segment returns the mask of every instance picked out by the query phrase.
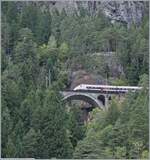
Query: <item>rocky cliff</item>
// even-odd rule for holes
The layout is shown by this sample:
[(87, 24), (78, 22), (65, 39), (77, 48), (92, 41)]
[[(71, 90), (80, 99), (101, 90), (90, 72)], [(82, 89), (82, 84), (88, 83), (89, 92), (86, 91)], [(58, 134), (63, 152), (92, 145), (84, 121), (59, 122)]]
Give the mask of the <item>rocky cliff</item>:
[(75, 12), (78, 14), (80, 14), (80, 9), (82, 8), (86, 10), (90, 15), (94, 15), (98, 14), (99, 11), (103, 12), (110, 20), (113, 23), (117, 21), (118, 22), (126, 23), (129, 28), (132, 22), (133, 23), (138, 26), (140, 25), (142, 19), (145, 14), (148, 14), (149, 10), (149, 2), (147, 1), (92, 1), (94, 0), (88, 1), (77, 1), (73, 0), (63, 1), (59, 0), (61, 1), (42, 1), (34, 2), (36, 1), (30, 2), (32, 1), (21, 2), (17, 2), (19, 7), (20, 8), (25, 2), (28, 6), (28, 4), (32, 3), (35, 5), (40, 5), (43, 9), (49, 9), (51, 12), (53, 9), (57, 9), (60, 13), (63, 9), (65, 10), (67, 14), (71, 14)]
[(143, 14), (148, 14), (149, 8), (149, 2), (143, 1), (75, 1), (69, 0), (71, 1), (60, 1), (42, 2), (41, 2), (37, 4), (44, 5), (50, 9), (48, 10), (53, 10), (51, 9), (56, 8), (61, 12), (63, 8), (64, 9), (66, 10), (67, 14), (71, 14), (76, 11), (79, 15), (80, 13), (80, 8), (83, 8), (88, 11), (90, 15), (94, 15), (98, 14), (99, 11), (102, 11), (111, 21), (113, 23), (116, 21), (121, 22), (127, 24), (128, 27), (130, 27), (131, 23), (133, 23), (137, 25), (137, 26), (140, 25), (142, 18), (145, 15)]

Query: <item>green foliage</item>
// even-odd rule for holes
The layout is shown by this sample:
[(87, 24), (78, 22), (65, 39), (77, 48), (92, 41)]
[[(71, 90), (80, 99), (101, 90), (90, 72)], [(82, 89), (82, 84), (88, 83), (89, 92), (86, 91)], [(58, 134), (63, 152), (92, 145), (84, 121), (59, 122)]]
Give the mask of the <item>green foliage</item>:
[(114, 125), (114, 124), (118, 118), (119, 114), (119, 109), (118, 105), (116, 101), (112, 100), (111, 105), (108, 109), (108, 112), (107, 112), (105, 120), (106, 120), (106, 124), (110, 124)]
[(48, 43), (46, 46), (45, 44), (39, 47), (38, 52), (38, 57), (40, 65), (45, 67), (47, 74), (51, 74), (49, 75), (51, 78), (51, 82), (57, 79), (58, 71), (58, 59), (57, 59), (59, 52), (57, 47), (57, 43), (55, 37), (53, 36), (52, 35), (49, 39)]
[(26, 86), (26, 87), (30, 87), (35, 85), (37, 74), (38, 76), (38, 65), (37, 56), (36, 52), (37, 52), (36, 44), (33, 40), (33, 36), (31, 30), (27, 29), (29, 28), (24, 28), (22, 29), (21, 29), (19, 33), (20, 33), (20, 40), (17, 44), (15, 50), (15, 55), (14, 60), (16, 65), (17, 64), (21, 73), (21, 75), (23, 78), (24, 82)]
[[(52, 9), (41, 7), (40, 3), (32, 2), (2, 2), (2, 67), (2, 157), (7, 158), (17, 157), (48, 158), (88, 158), (148, 158), (148, 84), (149, 80), (148, 75), (148, 44), (149, 40), (148, 33), (149, 26), (147, 14), (143, 19), (142, 23), (139, 27), (131, 26), (128, 30), (124, 25), (117, 23), (111, 24), (109, 19), (100, 11), (96, 14), (90, 12), (86, 9), (79, 7), (79, 12), (74, 11), (72, 14), (68, 14), (64, 9), (60, 12), (56, 9)], [(110, 106), (107, 112), (100, 111), (99, 109), (95, 109), (92, 113), (93, 120), (88, 123), (86, 127), (81, 123), (81, 112), (76, 108), (72, 108), (68, 113), (65, 107), (58, 92), (62, 90), (70, 87), (69, 74), (78, 69), (83, 69), (91, 73), (107, 78), (114, 85), (138, 85), (144, 88), (138, 93), (130, 93), (125, 97), (125, 101), (121, 105), (115, 99)], [(116, 52), (114, 59), (117, 59), (123, 69), (121, 75), (113, 77), (114, 73), (110, 72), (112, 66), (104, 56), (96, 56), (92, 53), (104, 53), (110, 51)], [(113, 63), (113, 59), (109, 60)]]
[(51, 36), (49, 39), (48, 44), (48, 48), (51, 49), (55, 49), (57, 46), (57, 44), (54, 36)]
[[(11, 116), (10, 115), (9, 110), (6, 105), (6, 103), (2, 98), (2, 104), (3, 106), (2, 111), (2, 115), (1, 119), (3, 122), (1, 126), (2, 130), (1, 136), (3, 140), (2, 147), (2, 155), (12, 156), (12, 153), (13, 155), (15, 151), (13, 150), (15, 147), (13, 146), (14, 147), (10, 146), (13, 145), (11, 139), (10, 140), (9, 136), (12, 130), (13, 124), (11, 120)], [(9, 151), (9, 146), (10, 148), (10, 149), (12, 148), (12, 150)]]
[[(100, 113), (94, 111), (93, 118), (92, 122), (88, 125), (87, 130), (86, 136), (83, 140), (78, 143), (74, 153), (74, 158), (113, 158), (126, 159), (131, 158), (138, 159), (144, 157), (148, 158), (147, 149), (148, 151), (148, 123), (149, 125), (148, 118), (148, 97), (147, 90), (146, 88), (138, 93), (133, 93), (128, 95), (125, 100), (121, 105), (121, 109), (118, 110), (117, 103), (113, 101), (108, 111), (104, 115), (102, 110)], [(96, 152), (98, 148), (98, 153)], [(145, 92), (142, 91), (145, 90)], [(145, 80), (145, 75), (144, 78)]]
[(22, 28), (26, 27), (30, 29), (33, 33), (36, 39), (36, 41), (38, 44), (47, 43), (51, 32), (51, 16), (49, 12), (49, 11), (46, 10), (45, 12), (42, 11), (38, 5), (31, 4), (23, 6), (22, 13), (19, 18), (20, 18), (20, 24)]
[(74, 148), (76, 147), (78, 141), (83, 139), (85, 135), (85, 128), (82, 124), (81, 118), (82, 114), (81, 109), (76, 106), (70, 106), (68, 107), (72, 107), (69, 112), (69, 130), (71, 135), (70, 140), (71, 138), (71, 142)]
[(3, 40), (4, 40), (2, 44), (5, 48), (6, 53), (8, 54), (12, 54), (13, 52), (13, 48), (15, 44), (16, 40), (18, 37), (18, 30), (20, 29), (19, 26), (20, 25), (19, 22), (19, 16), (18, 14), (16, 2), (9, 2), (11, 3), (4, 2), (2, 6), (3, 6), (2, 9), (2, 19), (3, 19), (2, 23), (2, 27), (3, 35), (2, 33)]
[(126, 156), (126, 148), (124, 147), (116, 147), (116, 149), (115, 158), (118, 159), (125, 158)]
[(6, 145), (6, 147), (4, 151), (4, 152), (7, 156), (7, 158), (15, 157), (16, 156), (15, 152), (16, 154), (16, 149), (11, 139), (9, 137), (8, 142)]
[[(57, 94), (53, 91), (47, 91), (46, 94), (45, 100), (43, 106), (44, 107), (39, 108), (34, 114), (33, 121), (34, 121), (33, 124), (34, 124), (38, 124), (35, 129), (35, 130), (39, 129), (40, 131), (42, 136), (41, 141), (43, 138), (43, 153), (42, 157), (45, 158), (50, 158), (54, 157), (59, 158), (66, 158), (64, 157), (70, 158), (72, 153), (72, 147), (68, 137), (67, 134), (65, 127), (66, 126), (65, 113), (63, 107), (64, 107), (63, 104), (61, 104), (60, 100)], [(45, 123), (43, 123), (41, 124), (40, 121)], [(40, 108), (40, 112), (39, 111)], [(38, 119), (37, 117), (38, 115)]]
[(65, 61), (68, 57), (69, 59), (70, 54), (69, 47), (67, 44), (68, 43), (62, 43), (59, 49), (60, 51), (59, 52), (59, 56), (58, 56), (61, 61)]
[(122, 44), (118, 47), (117, 51), (121, 53), (119, 55), (122, 65), (123, 63), (125, 74), (130, 84), (133, 85), (137, 84), (139, 80), (139, 76), (145, 73), (148, 74), (148, 58), (147, 60), (148, 54), (148, 39), (144, 32), (147, 32), (148, 34), (148, 29), (145, 24), (142, 25), (145, 27), (141, 28), (137, 28), (133, 26), (130, 28), (127, 35), (125, 35), (124, 44)]
[(23, 144), (24, 150), (23, 157), (36, 157), (38, 152), (38, 149), (37, 151), (38, 147), (36, 146), (40, 145), (38, 143), (38, 133), (36, 133), (34, 129), (31, 128), (23, 138), (22, 142)]
[(146, 74), (144, 74), (140, 76), (140, 78), (139, 85), (143, 87), (143, 88), (147, 88), (149, 85), (149, 76)]
[(111, 80), (111, 84), (115, 86), (126, 86), (127, 84), (127, 80), (126, 79), (118, 78), (114, 79), (116, 80)]
[(140, 158), (144, 159), (148, 159), (149, 158), (149, 154), (148, 150), (144, 150), (142, 153), (142, 157)]
[(74, 153), (73, 157), (76, 159), (97, 159), (98, 157), (102, 157), (100, 158), (104, 157), (103, 148), (101, 147), (101, 143), (100, 141), (92, 140), (94, 141), (87, 140), (83, 140), (85, 141), (81, 141), (79, 142), (77, 147)]

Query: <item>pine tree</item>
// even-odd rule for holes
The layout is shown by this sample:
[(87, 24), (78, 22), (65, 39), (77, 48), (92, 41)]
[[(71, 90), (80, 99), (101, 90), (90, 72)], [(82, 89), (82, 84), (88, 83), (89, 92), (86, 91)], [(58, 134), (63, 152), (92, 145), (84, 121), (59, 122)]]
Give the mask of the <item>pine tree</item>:
[(35, 27), (35, 29), (34, 33), (35, 31), (35, 36), (37, 44), (44, 44), (42, 43), (46, 44), (45, 43), (47, 44), (48, 41), (51, 33), (51, 16), (49, 12), (48, 10), (47, 12), (47, 10), (43, 12), (39, 9), (38, 8), (37, 23)]
[(38, 144), (39, 146), (38, 141), (38, 137), (39, 139), (38, 134), (38, 132), (37, 134), (33, 128), (31, 128), (23, 138), (22, 142), (24, 150), (23, 152), (24, 152), (22, 156), (25, 157), (30, 158), (37, 157), (38, 153)]
[(71, 142), (74, 148), (76, 147), (78, 141), (82, 140), (84, 138), (85, 132), (85, 126), (82, 124), (81, 119), (82, 113), (80, 108), (76, 106), (69, 106), (73, 108), (70, 109), (69, 116), (69, 130), (71, 135), (70, 136)]
[(46, 95), (43, 106), (36, 109), (33, 115), (33, 121), (35, 129), (36, 130), (40, 130), (42, 136), (41, 139), (43, 147), (43, 154), (41, 158), (71, 158), (72, 152), (72, 146), (66, 131), (66, 118), (64, 105), (61, 103), (60, 98), (54, 91), (51, 90), (46, 92)]
[(114, 125), (117, 119), (118, 119), (119, 113), (119, 108), (117, 103), (114, 99), (113, 101), (112, 99), (111, 104), (108, 109), (108, 111), (106, 117), (106, 124), (110, 124)]
[(16, 65), (17, 64), (18, 65), (25, 84), (28, 89), (31, 87), (35, 87), (36, 81), (38, 74), (38, 65), (37, 56), (36, 52), (37, 52), (36, 44), (33, 40), (33, 35), (30, 29), (26, 28), (22, 28), (24, 29), (21, 29), (19, 33), (20, 33), (20, 40), (17, 44), (15, 50), (15, 55), (14, 60)]

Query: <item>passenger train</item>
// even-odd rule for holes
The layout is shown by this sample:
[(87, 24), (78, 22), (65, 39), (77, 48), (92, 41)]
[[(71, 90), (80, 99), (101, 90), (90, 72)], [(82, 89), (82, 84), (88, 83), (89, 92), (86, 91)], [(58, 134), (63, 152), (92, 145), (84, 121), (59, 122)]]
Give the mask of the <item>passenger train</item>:
[(134, 91), (142, 89), (142, 87), (132, 86), (119, 86), (103, 85), (95, 85), (85, 84), (81, 84), (74, 88), (74, 91), (82, 91), (80, 90), (84, 91), (82, 90), (88, 91), (86, 90), (94, 91), (109, 92), (118, 92), (125, 93), (129, 91), (136, 92)]

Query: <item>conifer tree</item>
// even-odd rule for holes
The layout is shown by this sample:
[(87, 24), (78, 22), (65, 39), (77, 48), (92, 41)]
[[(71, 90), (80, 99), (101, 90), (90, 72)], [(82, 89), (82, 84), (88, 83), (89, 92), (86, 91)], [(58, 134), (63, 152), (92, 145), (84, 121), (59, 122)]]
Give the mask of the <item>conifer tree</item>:
[(24, 29), (21, 29), (19, 33), (20, 33), (20, 41), (18, 41), (18, 42), (15, 49), (15, 55), (14, 60), (16, 65), (17, 64), (18, 65), (25, 84), (28, 89), (32, 87), (34, 88), (36, 83), (36, 79), (38, 75), (38, 63), (37, 56), (36, 52), (37, 52), (36, 44), (33, 40), (33, 35), (30, 29), (26, 28), (22, 28)]
[(66, 118), (64, 105), (61, 103), (60, 98), (53, 90), (51, 90), (46, 92), (46, 95), (43, 106), (36, 109), (33, 116), (34, 116), (33, 119), (35, 130), (40, 130), (41, 134), (42, 137), (41, 137), (43, 148), (43, 154), (41, 158), (71, 158), (72, 152), (72, 146), (67, 133), (66, 128)]

